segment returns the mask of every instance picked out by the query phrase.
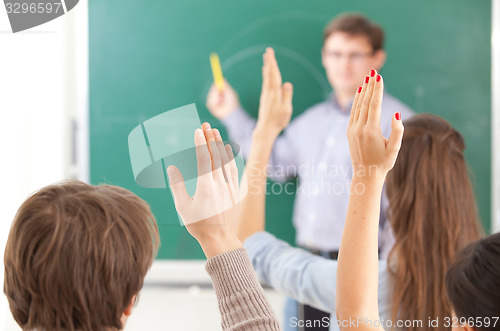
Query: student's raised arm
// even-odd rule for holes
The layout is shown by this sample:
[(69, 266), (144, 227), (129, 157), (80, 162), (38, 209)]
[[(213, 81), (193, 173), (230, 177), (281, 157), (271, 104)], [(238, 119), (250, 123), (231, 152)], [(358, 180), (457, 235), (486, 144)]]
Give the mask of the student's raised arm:
[(338, 321), (342, 330), (348, 330), (352, 328), (364, 330), (382, 330), (376, 323), (379, 319), (378, 302), (378, 233), (381, 193), (385, 178), (389, 170), (394, 166), (401, 144), (404, 129), (398, 112), (392, 117), (392, 130), (389, 140), (385, 139), (381, 132), (380, 123), (380, 115), (383, 92), (383, 80), (379, 74), (374, 77), (368, 77), (363, 86), (358, 89), (353, 103), (347, 132), (353, 171), (350, 196), (347, 214), (339, 252), (337, 276), (337, 293), (336, 304)]
[(272, 309), (256, 276), (246, 251), (236, 236), (235, 226), (239, 199), (238, 172), (230, 145), (224, 146), (218, 130), (212, 129), (208, 123), (204, 123), (203, 130), (197, 129), (195, 133), (195, 139), (198, 174), (196, 191), (193, 197), (188, 195), (182, 174), (176, 166), (170, 166), (167, 170), (170, 184), (174, 198), (175, 206), (188, 231), (200, 244), (208, 260), (206, 265), (206, 269), (210, 276), (217, 296), (223, 330), (238, 330), (242, 331), (259, 329), (268, 330), (281, 330), (277, 318)]
[[(246, 112), (240, 103), (238, 94), (228, 82), (224, 80), (224, 88), (222, 91), (217, 89), (213, 83), (207, 95), (206, 104), (207, 108), (213, 116), (220, 120), (227, 130), (230, 140), (238, 144), (244, 157), (248, 160), (252, 144), (255, 140), (254, 131), (261, 121), (260, 117), (257, 121), (248, 114)], [(279, 182), (284, 182), (292, 178), (297, 175), (296, 170), (298, 168), (296, 139), (294, 137), (296, 129), (292, 126), (285, 131), (283, 135), (274, 137), (271, 146), (270, 158), (268, 157), (269, 170), (267, 175), (273, 180)], [(262, 112), (259, 110), (259, 118)]]
[(238, 222), (238, 236), (241, 242), (254, 233), (265, 229), (265, 208), (267, 173), (268, 164), (273, 144), (280, 133), (289, 123), (292, 113), (292, 105), (293, 87), (291, 83), (282, 83), (281, 74), (272, 48), (268, 48), (263, 56), (263, 65), (262, 74), (263, 78), (259, 109), (259, 116), (256, 127), (253, 132), (250, 153), (246, 165), (243, 183), (247, 184), (248, 192), (241, 204)]

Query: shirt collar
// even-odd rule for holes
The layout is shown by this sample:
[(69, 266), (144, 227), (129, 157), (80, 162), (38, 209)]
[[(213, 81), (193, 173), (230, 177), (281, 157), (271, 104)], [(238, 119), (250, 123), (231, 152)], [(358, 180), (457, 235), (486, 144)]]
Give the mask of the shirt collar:
[[(335, 92), (331, 92), (328, 98), (329, 103), (331, 104), (335, 111), (345, 115), (350, 115), (350, 111), (354, 100), (354, 96), (350, 101), (345, 109), (341, 108), (337, 101), (336, 97)], [(386, 98), (387, 94), (387, 93), (384, 89), (383, 93), (383, 97)]]
[(354, 96), (352, 99), (348, 104), (346, 108), (342, 108), (338, 103), (336, 97), (335, 92), (331, 92), (329, 97), (328, 99), (331, 105), (333, 106), (334, 110), (340, 113), (345, 115), (349, 115), (350, 113), (350, 109), (351, 109), (354, 98)]

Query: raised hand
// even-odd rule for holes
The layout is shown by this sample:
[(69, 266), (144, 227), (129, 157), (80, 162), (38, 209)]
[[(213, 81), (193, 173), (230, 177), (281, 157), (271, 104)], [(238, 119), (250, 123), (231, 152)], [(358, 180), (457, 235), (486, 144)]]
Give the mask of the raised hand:
[(167, 170), (169, 181), (173, 194), (176, 208), (184, 224), (189, 232), (200, 244), (207, 258), (242, 247), (241, 243), (236, 236), (236, 229), (237, 205), (239, 201), (238, 172), (230, 144), (225, 146), (217, 129), (212, 129), (208, 123), (204, 123), (201, 129), (195, 130), (195, 139), (198, 173), (196, 192), (192, 197), (187, 193), (183, 177), (178, 168), (170, 165)]
[[(380, 319), (378, 308), (378, 235), (381, 193), (386, 174), (394, 166), (401, 144), (404, 129), (398, 112), (393, 116), (391, 137), (387, 140), (381, 133), (380, 120), (381, 105), (383, 96), (383, 78), (372, 69), (370, 76), (366, 76), (363, 86), (358, 88), (351, 111), (347, 134), (348, 138), (353, 169), (349, 202), (338, 258), (337, 280), (336, 313), (339, 321), (346, 321), (364, 319), (355, 325), (357, 330), (383, 330), (383, 328), (372, 325), (367, 321), (376, 321)], [(341, 324), (341, 330), (349, 330), (354, 327), (349, 324)]]
[(212, 115), (218, 119), (222, 119), (228, 116), (238, 108), (240, 107), (239, 97), (237, 93), (225, 79), (224, 82), (224, 87), (223, 91), (219, 91), (214, 83), (209, 90), (206, 101), (206, 106)]
[(287, 126), (291, 118), (292, 112), (292, 105), (293, 87), (291, 83), (282, 83), (282, 77), (272, 48), (267, 48), (263, 56), (263, 65), (262, 72), (263, 78), (262, 89), (260, 99), (259, 112), (257, 124), (257, 129), (262, 129), (277, 135)]
[(385, 178), (386, 173), (394, 166), (400, 148), (404, 130), (399, 113), (396, 113), (393, 117), (391, 126), (392, 130), (390, 137), (388, 141), (381, 133), (380, 121), (381, 107), (383, 95), (383, 81), (382, 76), (377, 74), (373, 69), (370, 76), (366, 76), (363, 86), (358, 88), (352, 106), (347, 133), (354, 176), (365, 176)]

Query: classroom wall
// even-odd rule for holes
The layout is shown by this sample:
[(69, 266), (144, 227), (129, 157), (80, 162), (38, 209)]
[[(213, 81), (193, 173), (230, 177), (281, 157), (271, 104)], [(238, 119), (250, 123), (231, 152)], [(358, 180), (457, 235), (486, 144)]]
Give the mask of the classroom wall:
[[(73, 43), (74, 39), (84, 37), (86, 30), (86, 1), (81, 0), (73, 13), (84, 16), (76, 18), (69, 15), (23, 33), (12, 36), (5, 11), (0, 8), (0, 44), (2, 48), (0, 55), (0, 121), (4, 124), (0, 132), (0, 172), (3, 176), (0, 192), (0, 252), (3, 252), (11, 220), (23, 200), (33, 191), (43, 186), (62, 179), (77, 176), (83, 179), (88, 178), (88, 164), (86, 146), (86, 98), (88, 89), (85, 80), (87, 52), (82, 52), (80, 42)], [(130, 330), (134, 327), (140, 331), (151, 317), (161, 317), (157, 310), (165, 307), (180, 308), (175, 300), (181, 301), (194, 310), (201, 310), (214, 303), (213, 295), (195, 287), (176, 291), (166, 288), (158, 289), (158, 279), (154, 278), (145, 284), (145, 292), (137, 311), (131, 319)], [(10, 314), (3, 291), (0, 295), (0, 331), (20, 331)], [(492, 84), (493, 114), (492, 133), (500, 132), (500, 83)], [(70, 143), (71, 121), (76, 116), (82, 135), (78, 142), (77, 167), (70, 156), (74, 151)], [(500, 167), (499, 138), (491, 148), (497, 156), (493, 158), (493, 171), (498, 175), (493, 177), (492, 193), (497, 195), (500, 190), (498, 171)], [(500, 77), (500, 32), (492, 36), (492, 50), (497, 52), (491, 59), (497, 63), (492, 66), (494, 73), (491, 78)], [(215, 306), (207, 310), (210, 327), (205, 330), (220, 330), (213, 315), (217, 314)], [(492, 210), (495, 216), (498, 231), (500, 227), (499, 199), (493, 201)], [(499, 32), (500, 12), (499, 1), (492, 1), (495, 9), (497, 28)], [(279, 314), (281, 298), (271, 292), (271, 299)], [(192, 317), (191, 312), (184, 309), (174, 319), (179, 320)], [(3, 283), (3, 257), (0, 257), (0, 288)], [(176, 274), (176, 266), (166, 264), (167, 269)], [(162, 323), (170, 323), (172, 319), (165, 316)], [(163, 265), (161, 260), (154, 265)]]
[[(87, 179), (88, 161), (74, 154), (76, 145), (80, 145), (79, 151), (86, 157), (85, 144), (87, 134), (84, 126), (86, 122), (86, 68), (87, 52), (81, 52), (82, 32), (86, 33), (86, 1), (80, 1), (77, 10), (72, 11), (60, 18), (24, 32), (12, 34), (6, 11), (0, 5), (0, 43), (2, 50), (0, 54), (0, 110), (2, 127), (0, 131), (0, 173), (2, 177), (0, 192), (0, 268), (0, 330), (7, 331), (20, 330), (9, 311), (7, 299), (3, 293), (4, 270), (3, 255), (5, 244), (12, 220), (17, 210), (25, 199), (33, 192), (42, 187), (67, 178)], [(77, 122), (82, 130), (74, 132)]]
[[(262, 53), (266, 46), (274, 46), (284, 79), (294, 83), (294, 118), (314, 104), (324, 100), (330, 89), (321, 64), (320, 52), (324, 25), (335, 15), (348, 11), (361, 12), (382, 25), (386, 31), (388, 59), (381, 72), (384, 76), (386, 90), (419, 113), (426, 112), (442, 116), (463, 134), (467, 145), (465, 155), (472, 171), (472, 179), (483, 224), (489, 233), (491, 223), (491, 64), (491, 1), (461, 0), (397, 0), (317, 1), (312, 4), (301, 0), (236, 2), (228, 0), (201, 2), (194, 0), (176, 2), (132, 0), (127, 2), (90, 0), (89, 5), (89, 74), (90, 162), (91, 182), (116, 184), (131, 190), (150, 203), (157, 219), (162, 239), (158, 259), (200, 259), (203, 254), (197, 243), (180, 225), (169, 190), (143, 188), (136, 184), (131, 168), (127, 140), (129, 132), (146, 119), (187, 104), (196, 103), (201, 120), (223, 129), (222, 125), (210, 115), (205, 106), (205, 97), (212, 80), (208, 57), (211, 51), (219, 52), (225, 76), (239, 93), (242, 104), (251, 116), (256, 117), (261, 83)], [(293, 195), (285, 194), (282, 185), (272, 185), (278, 193), (269, 192), (266, 213), (268, 230), (291, 243), (295, 242), (292, 222)], [(223, 137), (227, 138), (225, 130), (221, 130)]]

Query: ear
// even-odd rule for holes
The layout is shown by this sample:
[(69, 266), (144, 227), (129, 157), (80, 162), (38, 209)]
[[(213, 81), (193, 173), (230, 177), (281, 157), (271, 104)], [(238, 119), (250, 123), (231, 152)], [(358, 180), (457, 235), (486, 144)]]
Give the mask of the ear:
[(376, 51), (373, 57), (374, 61), (374, 68), (378, 71), (380, 71), (384, 64), (386, 60), (387, 55), (385, 51), (386, 50), (381, 49), (377, 51)]
[(133, 307), (136, 299), (136, 295), (134, 295), (131, 300), (129, 304), (126, 308), (123, 314), (128, 317), (132, 314)]
[(134, 295), (131, 300), (128, 306), (127, 306), (120, 319), (122, 324), (122, 330), (124, 329), (126, 324), (127, 324), (128, 317), (132, 314), (132, 310), (136, 299), (136, 295)]

